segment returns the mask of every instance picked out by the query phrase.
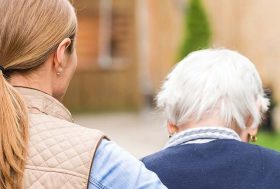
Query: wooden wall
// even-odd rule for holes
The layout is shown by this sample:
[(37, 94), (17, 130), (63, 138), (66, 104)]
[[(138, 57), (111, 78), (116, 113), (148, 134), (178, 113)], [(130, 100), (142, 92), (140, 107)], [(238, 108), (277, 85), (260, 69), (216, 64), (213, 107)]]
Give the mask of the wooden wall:
[(113, 12), (114, 20), (112, 29), (114, 52), (112, 59), (112, 63), (109, 67), (103, 68), (99, 64), (98, 60), (100, 53), (99, 45), (100, 35), (99, 0), (92, 1), (84, 0), (75, 3), (78, 11), (78, 17), (79, 27), (77, 41), (78, 67), (75, 75), (70, 85), (64, 100), (65, 105), (72, 110), (81, 111), (101, 111), (124, 110), (138, 109), (140, 106), (141, 98), (139, 90), (137, 68), (136, 49), (134, 14), (135, 6), (133, 1), (117, 0), (113, 0)]
[(65, 105), (74, 111), (93, 111), (97, 112), (119, 110), (136, 110), (139, 108), (140, 104), (139, 90), (135, 84), (137, 81), (135, 77), (135, 73), (132, 68), (125, 68), (121, 70), (82, 70), (77, 72), (72, 81), (68, 90), (65, 99)]
[(147, 0), (147, 6), (149, 18), (148, 20), (149, 28), (148, 33), (149, 31), (149, 55), (148, 62), (150, 71), (150, 75), (154, 93), (158, 91), (161, 85), (167, 74), (175, 64), (178, 60), (178, 56), (179, 48), (181, 44), (183, 30), (183, 24), (182, 26), (185, 7), (184, 9), (185, 4), (180, 3), (180, 1), (168, 0), (163, 1), (161, 0), (153, 0), (151, 1)]
[(265, 87), (268, 87), (272, 89), (278, 105), (274, 112), (275, 116), (274, 115), (276, 126), (280, 128), (280, 111), (279, 107), (280, 97), (280, 79), (279, 75), (280, 71), (280, 23), (278, 20), (280, 14), (279, 10), (280, 6), (280, 1), (278, 0), (219, 0), (204, 0), (207, 9), (213, 32), (213, 38), (212, 43), (214, 47), (227, 47), (238, 51), (249, 57), (255, 64), (262, 78)]

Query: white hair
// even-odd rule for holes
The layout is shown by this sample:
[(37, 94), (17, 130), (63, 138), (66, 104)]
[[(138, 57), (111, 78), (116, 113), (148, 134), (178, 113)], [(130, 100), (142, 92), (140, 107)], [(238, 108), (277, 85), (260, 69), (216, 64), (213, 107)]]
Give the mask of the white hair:
[(193, 52), (179, 62), (167, 77), (162, 86), (161, 90), (156, 98), (158, 108), (162, 110), (169, 123), (179, 126), (189, 121), (198, 121), (203, 119), (207, 116), (217, 116), (226, 123), (224, 126), (229, 127), (233, 121), (242, 129), (246, 129), (246, 118), (252, 116), (252, 128), (256, 128), (261, 123), (262, 113), (268, 110), (269, 101), (265, 96), (260, 77), (253, 63), (247, 58), (237, 52), (225, 49), (207, 49)]

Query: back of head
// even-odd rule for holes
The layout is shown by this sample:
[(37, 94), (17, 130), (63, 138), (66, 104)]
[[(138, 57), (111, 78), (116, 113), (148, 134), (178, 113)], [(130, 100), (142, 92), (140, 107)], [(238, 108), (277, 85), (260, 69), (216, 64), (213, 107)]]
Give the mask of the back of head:
[[(9, 83), (7, 77), (15, 72), (22, 73), (32, 71), (44, 63), (52, 53), (54, 53), (60, 42), (65, 38), (69, 38), (74, 41), (77, 25), (76, 17), (74, 9), (70, 3), (66, 0), (0, 0), (0, 64), (5, 70), (5, 75), (0, 72), (0, 155), (0, 188), (22, 188), (23, 174), (27, 154), (28, 134), (28, 119), (26, 107), (21, 97)], [(68, 49), (70, 53), (73, 49), (73, 42)]]
[(162, 109), (168, 121), (173, 124), (179, 126), (190, 121), (199, 121), (211, 117), (217, 117), (225, 123), (224, 127), (230, 127), (233, 122), (237, 124), (242, 129), (246, 128), (245, 120), (247, 116), (251, 116), (253, 119), (252, 127), (257, 127), (261, 120), (261, 113), (267, 110), (269, 102), (265, 97), (260, 78), (256, 68), (250, 60), (237, 52), (225, 49), (207, 49), (194, 52), (190, 54), (180, 62), (176, 66), (168, 76), (162, 87), (160, 92), (157, 97), (157, 106)]

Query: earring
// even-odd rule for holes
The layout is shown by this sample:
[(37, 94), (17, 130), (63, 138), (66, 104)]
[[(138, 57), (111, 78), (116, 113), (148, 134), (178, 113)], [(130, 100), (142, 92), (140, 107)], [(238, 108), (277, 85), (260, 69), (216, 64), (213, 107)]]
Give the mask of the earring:
[(60, 76), (63, 70), (61, 67), (59, 68), (58, 69), (58, 70), (56, 74), (58, 75), (56, 76)]
[(252, 142), (257, 142), (257, 136), (251, 135), (249, 135), (251, 143)]
[(169, 135), (169, 139), (173, 137), (176, 133), (175, 131), (174, 133), (173, 133)]

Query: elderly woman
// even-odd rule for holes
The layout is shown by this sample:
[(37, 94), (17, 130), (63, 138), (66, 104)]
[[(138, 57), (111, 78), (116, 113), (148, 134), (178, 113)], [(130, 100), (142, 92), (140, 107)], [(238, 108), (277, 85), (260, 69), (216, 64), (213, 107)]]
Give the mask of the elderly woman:
[(145, 168), (144, 164), (127, 153), (112, 142), (108, 140), (102, 132), (82, 127), (74, 123), (71, 114), (60, 102), (63, 98), (76, 67), (77, 61), (75, 44), (77, 29), (77, 22), (75, 10), (68, 0), (0, 0), (0, 189), (19, 189), (23, 188), (38, 189), (74, 189), (97, 188), (108, 189), (114, 188), (118, 189), (131, 188), (165, 188), (155, 174)]
[(157, 105), (164, 113), (167, 123), (167, 127), (171, 137), (165, 148), (159, 152), (144, 158), (143, 161), (147, 168), (156, 172), (162, 181), (168, 188), (180, 189), (184, 188), (201, 189), (219, 189), (280, 188), (280, 153), (247, 143), (256, 140), (257, 129), (262, 117), (268, 106), (268, 100), (265, 96), (259, 75), (253, 63), (247, 58), (236, 52), (224, 49), (208, 49), (194, 52), (181, 61), (167, 77), (157, 98)]

